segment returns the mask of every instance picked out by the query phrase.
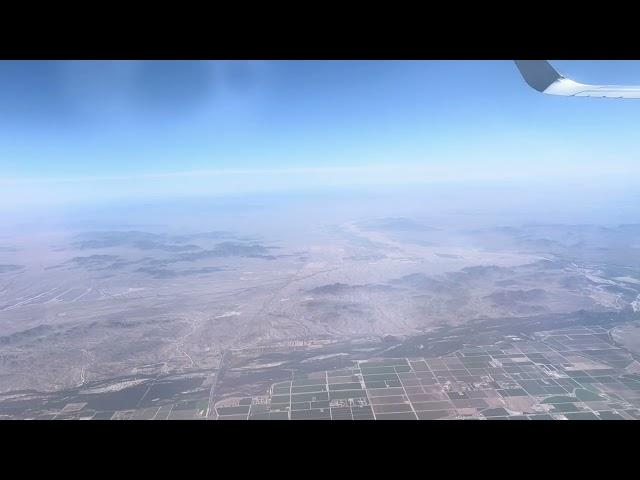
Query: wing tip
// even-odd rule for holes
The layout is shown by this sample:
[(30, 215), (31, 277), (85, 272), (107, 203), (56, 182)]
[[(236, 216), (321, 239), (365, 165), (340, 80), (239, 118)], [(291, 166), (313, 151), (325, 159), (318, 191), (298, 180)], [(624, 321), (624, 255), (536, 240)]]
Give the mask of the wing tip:
[(544, 93), (547, 88), (560, 79), (564, 78), (547, 60), (513, 60), (526, 83), (532, 88), (542, 93)]

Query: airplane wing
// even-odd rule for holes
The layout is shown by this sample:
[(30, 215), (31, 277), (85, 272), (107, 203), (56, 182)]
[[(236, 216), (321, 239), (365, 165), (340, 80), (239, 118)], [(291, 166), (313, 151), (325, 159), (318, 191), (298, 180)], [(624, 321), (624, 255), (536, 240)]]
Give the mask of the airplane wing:
[(640, 86), (590, 85), (576, 82), (559, 74), (557, 70), (548, 62), (544, 60), (516, 60), (515, 62), (522, 76), (529, 86), (540, 92), (547, 94), (565, 96), (611, 98), (633, 98), (640, 99)]

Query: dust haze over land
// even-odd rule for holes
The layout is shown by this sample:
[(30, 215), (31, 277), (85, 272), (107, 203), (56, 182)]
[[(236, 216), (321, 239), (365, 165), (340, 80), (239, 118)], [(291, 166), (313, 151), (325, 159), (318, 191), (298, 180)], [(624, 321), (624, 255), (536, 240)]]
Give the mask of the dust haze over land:
[(0, 391), (32, 390), (53, 391), (140, 372), (162, 374), (217, 367), (224, 350), (249, 348), (281, 341), (324, 339), (408, 337), (442, 326), (454, 326), (477, 320), (589, 311), (640, 310), (640, 225), (632, 223), (633, 213), (592, 198), (548, 207), (554, 196), (539, 204), (537, 192), (519, 189), (519, 198), (510, 203), (504, 195), (518, 191), (516, 187), (441, 185), (408, 191), (328, 191), (315, 193), (155, 202), (144, 204), (77, 208), (60, 211), (37, 223), (25, 217), (3, 232), (0, 245)]

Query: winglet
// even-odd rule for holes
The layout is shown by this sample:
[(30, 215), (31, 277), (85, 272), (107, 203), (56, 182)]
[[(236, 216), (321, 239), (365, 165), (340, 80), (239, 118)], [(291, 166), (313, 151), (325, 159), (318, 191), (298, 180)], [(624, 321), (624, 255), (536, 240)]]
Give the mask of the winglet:
[(543, 92), (554, 83), (559, 80), (564, 79), (548, 61), (542, 60), (515, 60), (516, 65), (527, 84), (539, 92)]
[(522, 76), (528, 85), (539, 92), (546, 94), (553, 95), (579, 97), (612, 98), (631, 98), (640, 99), (640, 85), (625, 86), (607, 85), (592, 85), (579, 83), (560, 74), (555, 69), (549, 62), (542, 60), (516, 60), (515, 62)]

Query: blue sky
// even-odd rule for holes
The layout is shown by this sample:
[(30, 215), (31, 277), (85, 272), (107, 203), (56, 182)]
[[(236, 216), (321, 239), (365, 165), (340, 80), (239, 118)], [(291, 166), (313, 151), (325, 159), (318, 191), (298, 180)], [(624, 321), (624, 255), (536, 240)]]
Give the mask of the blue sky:
[[(525, 85), (511, 61), (223, 62), (4, 62), (0, 64), (0, 201), (6, 206), (105, 201), (116, 199), (203, 195), (310, 188), (416, 184), (440, 181), (474, 182), (516, 179), (632, 182), (640, 171), (637, 131), (640, 124), (640, 101), (552, 97), (539, 94)], [(554, 61), (554, 65), (565, 75), (587, 83), (640, 83), (640, 61)]]

